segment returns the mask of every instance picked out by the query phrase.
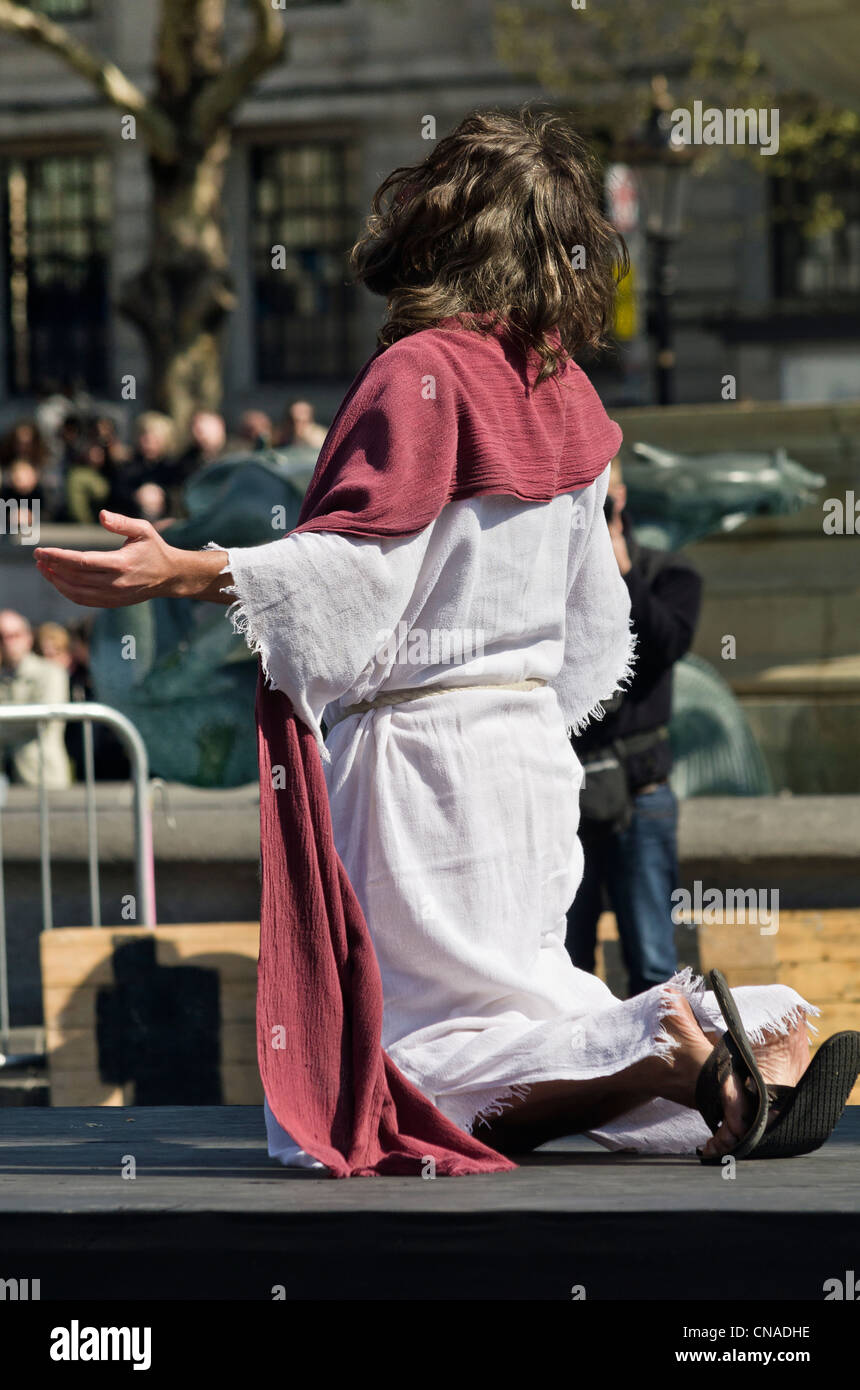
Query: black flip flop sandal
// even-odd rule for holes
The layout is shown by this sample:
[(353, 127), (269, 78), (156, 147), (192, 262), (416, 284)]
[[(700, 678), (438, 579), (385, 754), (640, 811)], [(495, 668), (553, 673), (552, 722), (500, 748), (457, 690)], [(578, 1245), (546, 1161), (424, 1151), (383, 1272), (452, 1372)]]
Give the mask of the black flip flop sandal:
[[(697, 1082), (695, 1103), (712, 1132), (716, 1132), (724, 1118), (721, 1087), (734, 1072), (742, 1089), (755, 1099), (755, 1112), (746, 1133), (729, 1153), (736, 1159), (750, 1157), (760, 1143), (767, 1127), (769, 1108), (768, 1089), (756, 1063), (752, 1048), (725, 978), (717, 969), (710, 971), (709, 981), (726, 1024), (726, 1032), (702, 1068)], [(726, 1153), (706, 1157), (698, 1150), (701, 1163), (708, 1165), (720, 1165)]]
[(796, 1087), (768, 1086), (770, 1115), (776, 1117), (750, 1157), (763, 1159), (795, 1157), (819, 1149), (831, 1135), (843, 1112), (852, 1089), (860, 1073), (860, 1032), (848, 1031), (833, 1035), (820, 1046)]

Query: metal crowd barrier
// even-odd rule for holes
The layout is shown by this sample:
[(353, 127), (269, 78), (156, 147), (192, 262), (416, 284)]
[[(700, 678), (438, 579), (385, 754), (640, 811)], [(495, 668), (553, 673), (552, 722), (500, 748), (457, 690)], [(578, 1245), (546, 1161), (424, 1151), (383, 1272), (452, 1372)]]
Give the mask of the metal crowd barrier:
[[(130, 757), (133, 786), (133, 818), (135, 853), (136, 923), (153, 929), (156, 924), (151, 814), (148, 791), (148, 758), (144, 743), (136, 727), (123, 715), (107, 706), (92, 702), (19, 705), (0, 705), (0, 731), (7, 726), (36, 726), (40, 765), (39, 792), (40, 868), (43, 926), (47, 931), (53, 927), (49, 794), (44, 777), (44, 738), (47, 725), (54, 720), (83, 723), (87, 845), (91, 926), (101, 926), (101, 909), (94, 768), (93, 723), (100, 723), (109, 727), (120, 737)], [(0, 802), (0, 1041), (8, 1040), (10, 1026), (2, 831), (2, 806)]]

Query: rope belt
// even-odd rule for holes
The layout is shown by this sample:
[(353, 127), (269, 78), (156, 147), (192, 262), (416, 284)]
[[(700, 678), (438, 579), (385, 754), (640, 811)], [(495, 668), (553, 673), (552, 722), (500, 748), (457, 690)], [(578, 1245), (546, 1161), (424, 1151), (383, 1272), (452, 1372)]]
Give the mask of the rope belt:
[(451, 692), (482, 689), (497, 689), (526, 690), (547, 685), (546, 679), (532, 678), (520, 682), (504, 683), (478, 684), (462, 686), (427, 686), (410, 690), (398, 690), (387, 692), (377, 697), (354, 704), (341, 711), (331, 722), (330, 727), (353, 714), (357, 714), (388, 705), (397, 705), (431, 695), (439, 695)]

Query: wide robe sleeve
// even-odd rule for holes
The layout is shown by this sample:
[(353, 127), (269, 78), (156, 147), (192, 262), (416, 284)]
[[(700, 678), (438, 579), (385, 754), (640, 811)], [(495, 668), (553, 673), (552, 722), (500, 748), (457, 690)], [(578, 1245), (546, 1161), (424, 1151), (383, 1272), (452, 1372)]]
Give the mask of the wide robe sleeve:
[(400, 620), (416, 585), (433, 526), (415, 536), (396, 540), (353, 538), (334, 532), (296, 532), (263, 546), (228, 549), (228, 568), (237, 602), (231, 611), (234, 625), (261, 658), (269, 684), (287, 695), (297, 716), (312, 730), (324, 761), (329, 760), (320, 725), (325, 707), (358, 685), (363, 672), (371, 673), (377, 651)]
[(630, 594), (619, 570), (603, 510), (608, 490), (610, 465), (591, 485), (574, 498), (568, 566), (568, 585), (563, 666), (553, 682), (568, 729), (578, 734), (591, 719), (603, 717), (602, 702), (607, 700), (633, 676), (636, 637), (632, 629)]

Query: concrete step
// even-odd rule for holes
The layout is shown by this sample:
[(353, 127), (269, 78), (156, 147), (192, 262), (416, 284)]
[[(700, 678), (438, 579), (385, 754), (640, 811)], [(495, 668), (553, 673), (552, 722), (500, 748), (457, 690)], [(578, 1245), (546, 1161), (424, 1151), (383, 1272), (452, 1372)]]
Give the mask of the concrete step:
[[(739, 592), (705, 595), (692, 650), (716, 666), (730, 683), (735, 671), (745, 676), (773, 666), (803, 664), (856, 656), (860, 626), (860, 592), (860, 591), (746, 593)], [(736, 661), (723, 660), (724, 639), (727, 634), (735, 638)]]
[(801, 534), (775, 531), (768, 535), (749, 531), (750, 522), (737, 532), (701, 541), (685, 548), (685, 553), (703, 576), (706, 600), (727, 595), (793, 594), (796, 601), (805, 602), (813, 595), (831, 593), (856, 594), (860, 589), (860, 537), (854, 535), (832, 536), (822, 533), (820, 510), (808, 509), (802, 514), (810, 521), (810, 530)]
[(726, 402), (668, 407), (631, 407), (612, 411), (623, 430), (627, 446), (639, 440), (683, 452), (700, 452), (736, 449), (758, 451), (785, 447), (793, 458), (816, 471), (837, 472), (860, 477), (860, 400), (828, 404), (792, 404), (781, 402)]

